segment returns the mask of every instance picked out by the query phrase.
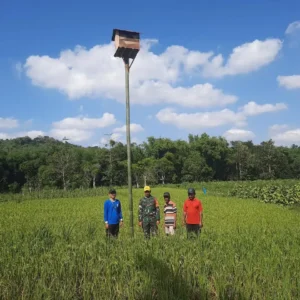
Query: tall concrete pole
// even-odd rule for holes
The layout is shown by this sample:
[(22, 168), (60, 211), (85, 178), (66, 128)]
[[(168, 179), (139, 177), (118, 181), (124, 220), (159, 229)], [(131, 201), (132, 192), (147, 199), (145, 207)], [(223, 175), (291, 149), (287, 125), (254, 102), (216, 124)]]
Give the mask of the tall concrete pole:
[(130, 72), (129, 58), (124, 58), (125, 70), (125, 77), (126, 99), (126, 127), (127, 145), (128, 175), (128, 186), (129, 208), (130, 222), (130, 226), (131, 236), (134, 237), (134, 227), (133, 212), (133, 208), (132, 187), (132, 176), (131, 167), (132, 169), (131, 162), (131, 148), (130, 127), (130, 105), (129, 84), (129, 70)]

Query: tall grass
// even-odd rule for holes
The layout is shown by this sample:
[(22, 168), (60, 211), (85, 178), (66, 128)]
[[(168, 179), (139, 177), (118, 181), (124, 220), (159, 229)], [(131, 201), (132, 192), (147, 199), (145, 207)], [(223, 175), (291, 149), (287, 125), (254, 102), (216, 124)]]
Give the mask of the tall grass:
[(10, 193), (0, 194), (0, 202), (14, 201), (19, 202), (27, 200), (44, 199), (70, 198), (74, 199), (75, 198), (91, 197), (102, 196), (106, 195), (109, 187), (99, 187), (94, 189), (90, 188), (91, 189), (76, 189), (72, 190), (54, 189), (47, 189), (35, 191), (31, 191), (31, 192), (27, 189), (23, 189), (22, 193)]
[[(186, 189), (193, 186), (201, 194), (204, 187), (210, 196), (237, 196), (241, 198), (258, 198), (266, 202), (263, 193), (265, 189), (272, 190), (273, 187), (279, 187), (282, 189), (287, 190), (290, 188), (294, 188), (300, 181), (295, 179), (291, 179), (287, 180), (267, 180), (245, 181), (227, 181), (205, 182), (199, 182), (176, 184), (152, 185), (150, 186), (157, 188), (166, 188)], [(21, 202), (26, 200), (41, 199), (72, 198), (77, 198), (101, 196), (107, 195), (108, 187), (101, 186), (96, 188), (67, 190), (65, 191), (61, 189), (46, 189), (38, 191), (33, 191), (31, 192), (27, 189), (23, 189), (21, 193), (14, 193), (0, 194), (0, 202), (13, 201)], [(285, 198), (285, 194), (284, 190), (281, 198)], [(133, 186), (133, 190), (137, 190), (142, 191), (142, 189), (137, 189)], [(123, 186), (118, 189), (126, 189), (127, 187)], [(287, 199), (286, 203), (293, 202)], [(274, 198), (272, 194), (271, 198)]]
[[(122, 202), (126, 226), (120, 230), (119, 240), (106, 241), (103, 223), (103, 203), (106, 196), (70, 199), (54, 199), (46, 201), (4, 202), (0, 204), (0, 299), (187, 299), (300, 299), (300, 238), (299, 213), (285, 208), (253, 201), (200, 195), (204, 208), (204, 227), (199, 240), (187, 240), (185, 229), (181, 226), (182, 216), (181, 210), (186, 194), (185, 190), (169, 188), (173, 201), (178, 205), (179, 217), (178, 228), (175, 237), (165, 237), (161, 225), (159, 237), (144, 241), (142, 230), (137, 225), (137, 213), (138, 199), (143, 193), (139, 190), (134, 190), (135, 229), (135, 238), (131, 240), (129, 229), (127, 191), (122, 189), (118, 195)], [(161, 207), (164, 188), (154, 188), (152, 194), (158, 197)]]

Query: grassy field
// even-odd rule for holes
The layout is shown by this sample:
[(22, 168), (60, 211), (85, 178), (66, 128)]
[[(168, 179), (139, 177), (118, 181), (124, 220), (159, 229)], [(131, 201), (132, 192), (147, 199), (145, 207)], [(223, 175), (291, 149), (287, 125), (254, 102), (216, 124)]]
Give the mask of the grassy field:
[[(119, 191), (118, 198), (122, 201), (125, 220), (125, 227), (121, 229), (119, 240), (106, 242), (103, 221), (103, 196), (86, 198), (35, 200), (20, 202), (0, 202), (0, 299), (175, 299), (300, 299), (300, 216), (299, 211), (251, 200), (199, 195), (204, 207), (204, 226), (200, 239), (195, 241), (187, 240), (185, 230), (181, 225), (183, 201), (186, 197), (186, 190), (168, 189), (179, 210), (179, 226), (175, 237), (165, 237), (161, 226), (159, 237), (145, 242), (141, 229), (137, 227), (137, 213), (138, 199), (144, 193), (140, 190), (134, 190), (135, 234), (134, 241), (129, 237), (128, 202), (126, 190)], [(165, 189), (157, 188), (151, 193), (158, 197), (162, 207), (162, 195)]]
[[(155, 188), (174, 189), (186, 189), (192, 185), (194, 187), (201, 192), (203, 187), (207, 190), (207, 195), (216, 197), (220, 196), (227, 197), (232, 197), (244, 199), (257, 199), (266, 203), (270, 203), (288, 206), (300, 205), (300, 183), (299, 179), (287, 179), (285, 180), (266, 180), (244, 181), (225, 181), (203, 182), (172, 184), (160, 185), (154, 186)], [(14, 201), (19, 202), (23, 201), (41, 199), (41, 200), (63, 198), (81, 198), (103, 196), (107, 194), (107, 187), (101, 186), (95, 188), (91, 188), (68, 190), (65, 191), (61, 189), (47, 189), (31, 191), (25, 188), (19, 193), (4, 193), (0, 194), (0, 202)], [(117, 187), (124, 190), (128, 187)]]

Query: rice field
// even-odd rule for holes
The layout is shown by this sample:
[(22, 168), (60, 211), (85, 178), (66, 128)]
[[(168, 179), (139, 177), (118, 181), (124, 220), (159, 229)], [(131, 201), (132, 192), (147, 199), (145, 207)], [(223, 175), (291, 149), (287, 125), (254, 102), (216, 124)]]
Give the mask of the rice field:
[[(122, 201), (125, 225), (120, 231), (119, 240), (106, 241), (103, 220), (103, 204), (105, 196), (93, 197), (19, 201), (0, 202), (0, 299), (163, 299), (300, 299), (300, 212), (289, 208), (247, 199), (230, 198), (198, 194), (204, 206), (204, 226), (199, 240), (187, 240), (185, 229), (182, 225), (182, 206), (186, 196), (186, 190), (168, 188), (173, 200), (178, 206), (178, 225), (176, 236), (165, 237), (162, 225), (159, 229), (159, 236), (146, 241), (141, 230), (137, 225), (138, 200), (143, 194), (142, 189), (134, 191), (135, 239), (130, 238), (129, 224), (128, 199), (126, 190), (120, 190), (117, 196)], [(158, 198), (161, 208), (163, 204), (162, 194), (166, 189), (156, 188), (151, 193)]]

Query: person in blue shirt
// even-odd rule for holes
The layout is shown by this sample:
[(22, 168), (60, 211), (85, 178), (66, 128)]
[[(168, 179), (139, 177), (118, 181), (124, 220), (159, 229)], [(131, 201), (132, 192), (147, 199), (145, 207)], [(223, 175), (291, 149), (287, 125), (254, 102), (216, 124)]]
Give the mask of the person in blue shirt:
[(123, 226), (123, 222), (122, 209), (120, 200), (116, 199), (116, 190), (112, 188), (109, 192), (109, 199), (106, 200), (104, 204), (104, 219), (106, 231), (106, 236), (108, 237), (112, 236), (114, 237), (118, 237), (119, 231), (119, 226)]

